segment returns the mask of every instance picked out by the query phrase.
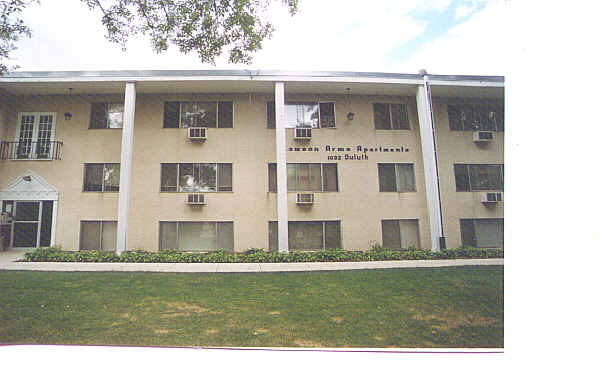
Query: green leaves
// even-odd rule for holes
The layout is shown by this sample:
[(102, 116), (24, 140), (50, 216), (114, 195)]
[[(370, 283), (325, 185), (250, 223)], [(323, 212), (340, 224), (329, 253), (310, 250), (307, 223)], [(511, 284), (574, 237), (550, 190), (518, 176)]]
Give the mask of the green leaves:
[(22, 36), (31, 37), (31, 29), (25, 25), (21, 15), (24, 8), (31, 3), (35, 2), (40, 3), (36, 0), (27, 1), (19, 0), (0, 0), (0, 76), (4, 74), (8, 71), (9, 67), (4, 63), (3, 59), (8, 59), (10, 52), (16, 49), (15, 42), (16, 44)]
[(39, 248), (31, 252), (27, 252), (24, 258), (26, 262), (115, 262), (138, 263), (285, 263), (308, 262), (349, 262), (399, 260), (446, 259), (467, 259), (504, 258), (504, 253), (502, 249), (483, 249), (464, 247), (438, 251), (422, 250), (413, 248), (400, 250), (392, 250), (376, 247), (367, 251), (347, 251), (343, 249), (333, 249), (317, 251), (293, 252), (287, 254), (275, 252), (265, 252), (264, 249), (251, 248), (242, 253), (236, 253), (220, 250), (203, 253), (185, 253), (174, 250), (163, 250), (158, 252), (132, 251), (123, 252), (120, 256), (113, 252), (93, 250), (69, 251), (63, 251), (57, 248)]
[[(253, 60), (251, 55), (262, 47), (262, 41), (271, 37), (274, 28), (267, 18), (267, 10), (271, 0), (81, 0), (92, 9), (98, 9), (103, 13), (102, 21), (107, 31), (107, 38), (112, 42), (119, 44), (124, 49), (129, 38), (139, 34), (148, 35), (151, 40), (152, 48), (158, 53), (166, 51), (170, 44), (175, 45), (184, 54), (195, 52), (203, 63), (215, 64), (215, 58), (221, 56), (227, 49), (230, 63), (249, 63)], [(297, 12), (297, 0), (281, 0), (292, 16)]]

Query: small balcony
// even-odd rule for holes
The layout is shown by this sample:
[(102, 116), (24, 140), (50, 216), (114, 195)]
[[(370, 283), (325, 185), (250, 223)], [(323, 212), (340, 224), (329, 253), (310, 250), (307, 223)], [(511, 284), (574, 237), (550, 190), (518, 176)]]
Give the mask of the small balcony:
[(15, 141), (11, 142), (7, 141), (1, 141), (0, 146), (0, 160), (60, 160), (61, 158), (62, 141), (41, 141), (37, 142), (29, 141)]

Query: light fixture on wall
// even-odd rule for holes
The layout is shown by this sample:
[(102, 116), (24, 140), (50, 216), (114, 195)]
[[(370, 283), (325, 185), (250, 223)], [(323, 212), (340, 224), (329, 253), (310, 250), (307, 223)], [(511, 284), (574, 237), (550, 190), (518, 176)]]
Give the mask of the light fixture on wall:
[[(346, 88), (346, 98), (347, 104), (346, 104), (348, 109), (351, 109), (350, 89), (351, 88)], [(356, 115), (351, 111), (347, 113), (347, 119), (348, 121), (352, 121)]]
[(69, 112), (65, 112), (64, 115), (65, 120), (68, 121), (72, 118), (72, 114)]
[(23, 175), (22, 180), (27, 182), (31, 182), (31, 176), (27, 175), (25, 176), (24, 177)]

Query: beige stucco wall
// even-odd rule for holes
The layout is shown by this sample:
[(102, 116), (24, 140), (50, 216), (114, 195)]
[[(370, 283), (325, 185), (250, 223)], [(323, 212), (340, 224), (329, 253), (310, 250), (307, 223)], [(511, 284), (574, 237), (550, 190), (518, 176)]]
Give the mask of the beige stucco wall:
[[(157, 250), (159, 243), (159, 221), (233, 221), (235, 248), (240, 251), (250, 247), (268, 248), (268, 221), (277, 220), (277, 194), (268, 192), (267, 163), (276, 161), (275, 130), (266, 128), (266, 104), (274, 96), (241, 94), (195, 95), (150, 95), (138, 94), (136, 102), (132, 172), (131, 206), (128, 239), (130, 248)], [(351, 105), (342, 97), (320, 95), (320, 101), (331, 100), (336, 102), (336, 129), (315, 129), (309, 142), (294, 141), (292, 128), (287, 130), (287, 147), (319, 147), (319, 152), (287, 151), (288, 162), (338, 162), (339, 192), (316, 193), (315, 204), (309, 209), (296, 206), (293, 192), (288, 195), (289, 220), (341, 220), (342, 246), (348, 249), (366, 249), (373, 242), (381, 243), (381, 219), (418, 219), (421, 247), (431, 247), (425, 192), (423, 167), (415, 99), (411, 97), (352, 96)], [(7, 109), (0, 106), (1, 139), (14, 140), (18, 112), (57, 112), (55, 139), (64, 142), (61, 161), (0, 161), (0, 190), (29, 169), (42, 176), (59, 191), (56, 243), (67, 249), (79, 249), (80, 220), (117, 220), (118, 193), (83, 192), (83, 164), (97, 162), (120, 163), (121, 129), (88, 129), (91, 101), (122, 101), (122, 96), (38, 96), (16, 97), (14, 105)], [(471, 133), (450, 132), (443, 102), (435, 101), (444, 226), (448, 247), (460, 246), (459, 217), (502, 217), (502, 204), (490, 211), (473, 198), (474, 193), (455, 193), (453, 162), (500, 162), (503, 158), (502, 140), (498, 138), (486, 149), (480, 149), (471, 142)], [(233, 164), (233, 192), (207, 193), (207, 205), (193, 208), (185, 204), (185, 193), (160, 193), (160, 163), (221, 162)], [(163, 101), (197, 101), (231, 99), (234, 103), (234, 129), (208, 129), (208, 141), (200, 143), (187, 141), (187, 129), (163, 129)], [(416, 193), (379, 193), (377, 162), (415, 163)], [(372, 102), (408, 102), (411, 130), (374, 130)], [(328, 160), (328, 155), (354, 155), (355, 151), (330, 153), (324, 150), (327, 145), (355, 149), (357, 145), (372, 147), (404, 147), (408, 152), (368, 152), (368, 160)], [(316, 95), (304, 96), (285, 95), (288, 101), (314, 100)], [(345, 115), (350, 110), (356, 114), (352, 122), (347, 121)], [(68, 111), (73, 114), (72, 120), (66, 121), (63, 114)]]

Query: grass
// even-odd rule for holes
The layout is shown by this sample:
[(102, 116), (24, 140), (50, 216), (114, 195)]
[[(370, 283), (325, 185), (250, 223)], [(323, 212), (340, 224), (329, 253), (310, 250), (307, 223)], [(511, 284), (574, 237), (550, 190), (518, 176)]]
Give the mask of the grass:
[(133, 345), (166, 346), (324, 347), (503, 347), (503, 266), (474, 266), (414, 269), (363, 270), (353, 271), (232, 274), (214, 274), (58, 272), (0, 271), (0, 343)]

